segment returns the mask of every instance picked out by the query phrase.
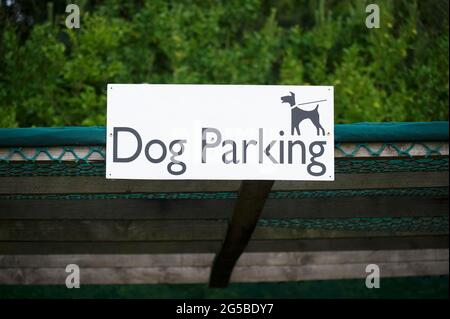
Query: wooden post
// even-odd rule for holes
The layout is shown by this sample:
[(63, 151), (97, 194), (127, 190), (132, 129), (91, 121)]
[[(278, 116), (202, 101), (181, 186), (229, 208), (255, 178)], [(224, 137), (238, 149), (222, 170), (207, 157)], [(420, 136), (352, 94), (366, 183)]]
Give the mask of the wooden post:
[(243, 181), (239, 191), (239, 196), (235, 205), (232, 218), (228, 228), (226, 236), (220, 251), (214, 260), (211, 272), (209, 284), (211, 288), (227, 287), (233, 269), (236, 262), (246, 247), (251, 237), (263, 208), (266, 199), (272, 187), (274, 181)]

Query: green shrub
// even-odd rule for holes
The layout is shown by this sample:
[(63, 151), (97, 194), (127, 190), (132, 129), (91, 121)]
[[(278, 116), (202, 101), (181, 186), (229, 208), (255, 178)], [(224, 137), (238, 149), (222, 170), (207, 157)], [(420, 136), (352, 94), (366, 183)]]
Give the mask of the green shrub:
[(25, 126), (104, 125), (106, 112), (106, 83), (220, 83), (245, 84), (335, 85), (335, 122), (342, 123), (362, 121), (417, 121), (448, 120), (448, 7), (435, 0), (426, 3), (403, 0), (378, 0), (381, 12), (381, 29), (366, 29), (365, 24), (365, 7), (368, 1), (357, 0), (249, 1), (162, 1), (105, 1), (82, 2), (81, 29), (68, 30), (64, 25), (65, 11), (57, 12), (56, 21), (37, 21), (23, 31), (22, 26), (10, 16), (0, 14), (0, 126), (12, 127)]

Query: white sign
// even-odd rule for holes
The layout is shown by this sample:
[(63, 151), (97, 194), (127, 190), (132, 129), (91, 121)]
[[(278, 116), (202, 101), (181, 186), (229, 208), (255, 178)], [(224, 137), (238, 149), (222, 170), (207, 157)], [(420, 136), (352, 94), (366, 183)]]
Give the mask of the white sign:
[(108, 86), (107, 105), (107, 156), (106, 177), (114, 179), (162, 179), (259, 180), (334, 180), (334, 129), (333, 115), (334, 103), (333, 86), (267, 86), (245, 85), (147, 85), (112, 84)]

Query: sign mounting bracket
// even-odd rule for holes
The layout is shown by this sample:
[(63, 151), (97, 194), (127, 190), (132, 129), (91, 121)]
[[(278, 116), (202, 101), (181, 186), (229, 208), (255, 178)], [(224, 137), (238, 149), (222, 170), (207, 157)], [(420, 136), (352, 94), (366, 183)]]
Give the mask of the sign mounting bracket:
[(219, 252), (214, 260), (211, 270), (209, 285), (212, 288), (222, 288), (228, 285), (234, 265), (246, 247), (252, 235), (269, 193), (274, 183), (272, 180), (263, 180), (259, 181), (242, 181), (238, 198), (236, 202), (230, 224), (229, 224), (225, 239)]

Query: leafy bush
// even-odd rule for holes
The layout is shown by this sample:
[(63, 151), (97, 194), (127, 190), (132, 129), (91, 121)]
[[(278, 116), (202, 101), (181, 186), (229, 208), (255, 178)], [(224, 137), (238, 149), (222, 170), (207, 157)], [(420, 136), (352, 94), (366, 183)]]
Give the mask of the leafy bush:
[[(441, 1), (378, 0), (381, 11), (381, 29), (366, 29), (365, 24), (367, 0), (313, 0), (293, 1), (289, 0), (209, 1), (166, 1), (160, 0), (136, 1), (81, 1), (81, 28), (70, 30), (64, 26), (64, 5), (53, 6), (60, 9), (55, 20), (48, 20), (41, 11), (32, 13), (32, 22), (25, 25), (3, 3), (0, 10), (0, 127), (28, 126), (104, 125), (106, 112), (106, 83), (201, 83), (335, 85), (335, 116), (338, 123), (365, 121), (415, 121), (448, 120), (448, 63), (448, 6)], [(16, 1), (16, 5), (25, 13), (28, 1)], [(48, 10), (39, 0), (42, 10)]]

